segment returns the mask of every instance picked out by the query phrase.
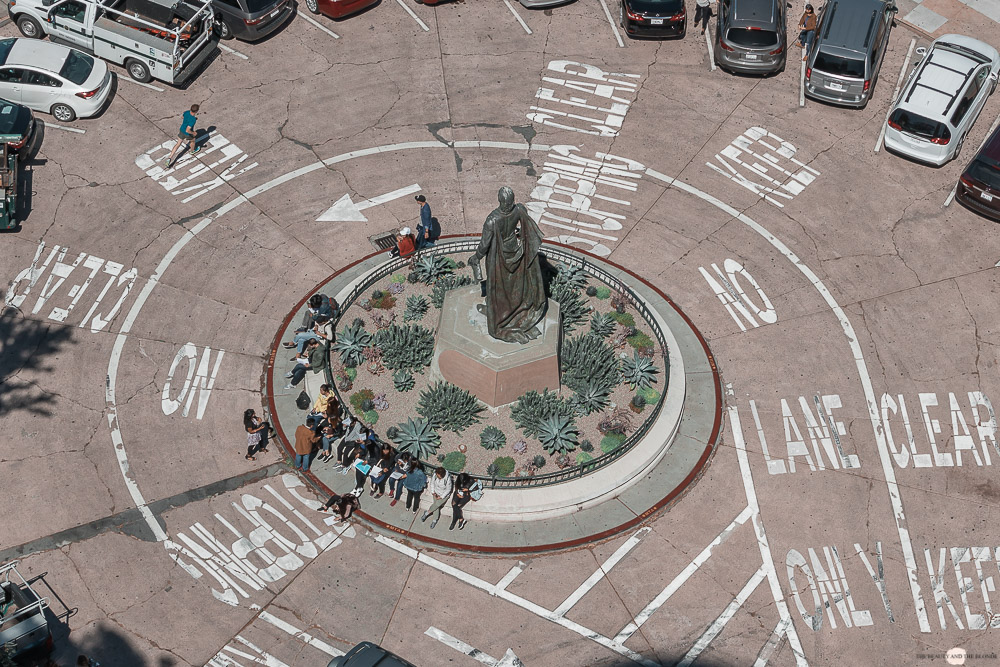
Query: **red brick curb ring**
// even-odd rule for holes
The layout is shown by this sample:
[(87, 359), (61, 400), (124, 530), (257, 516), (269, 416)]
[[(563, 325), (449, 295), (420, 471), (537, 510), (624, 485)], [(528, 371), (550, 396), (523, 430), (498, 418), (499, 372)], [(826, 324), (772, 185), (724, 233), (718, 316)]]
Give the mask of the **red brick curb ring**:
[[(715, 414), (711, 433), (703, 451), (696, 464), (679, 484), (645, 511), (626, 522), (592, 535), (561, 542), (530, 546), (484, 546), (461, 544), (414, 533), (384, 522), (360, 510), (352, 514), (376, 528), (394, 533), (415, 541), (454, 551), (482, 554), (500, 554), (509, 555), (563, 550), (606, 539), (633, 528), (670, 504), (682, 494), (703, 472), (719, 439), (722, 421), (722, 393), (721, 380), (715, 360), (705, 339), (687, 315), (660, 289), (632, 271), (609, 260), (561, 243), (545, 240), (544, 244), (565, 248), (617, 268), (654, 291), (685, 321), (700, 343), (711, 367), (715, 392)], [(264, 373), (264, 391), (279, 443), (290, 460), (294, 460), (294, 449), (280, 425), (272, 391), (274, 361), (281, 348), (282, 336), (308, 299), (330, 281), (358, 264), (385, 252), (378, 250), (345, 266), (319, 283), (300, 300), (285, 318), (271, 345), (271, 351)], [(312, 488), (327, 498), (335, 493), (310, 472), (302, 475)], [(475, 237), (479, 235), (464, 234), (460, 235), (444, 235), (440, 239), (455, 239)]]

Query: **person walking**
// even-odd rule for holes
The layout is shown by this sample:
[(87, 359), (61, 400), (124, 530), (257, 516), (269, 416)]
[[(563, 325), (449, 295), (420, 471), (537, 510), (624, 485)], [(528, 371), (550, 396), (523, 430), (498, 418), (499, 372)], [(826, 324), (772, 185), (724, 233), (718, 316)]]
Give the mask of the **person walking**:
[(295, 443), (294, 448), (296, 453), (295, 462), (295, 468), (303, 472), (307, 472), (309, 468), (311, 456), (314, 446), (322, 437), (314, 432), (315, 420), (312, 416), (306, 419), (305, 425), (299, 425), (295, 432)]
[(174, 156), (185, 142), (189, 142), (189, 147), (192, 154), (197, 154), (200, 150), (196, 140), (196, 134), (194, 127), (197, 121), (197, 115), (200, 109), (199, 105), (193, 104), (189, 110), (184, 112), (178, 135), (178, 140), (171, 152), (166, 161), (166, 167), (169, 169), (174, 160)]
[(471, 499), (470, 487), (472, 486), (472, 477), (466, 473), (460, 473), (458, 476), (454, 485), (454, 492), (452, 498), (452, 507), (453, 515), (449, 530), (453, 530), (458, 523), (460, 530), (464, 529), (466, 523), (463, 512), (463, 508)]
[(389, 506), (395, 506), (401, 496), (403, 487), (403, 482), (412, 468), (412, 455), (408, 452), (403, 452), (397, 456), (395, 464), (388, 478), (389, 493), (392, 498)]
[(817, 26), (817, 17), (811, 4), (806, 4), (804, 13), (798, 24), (800, 31), (797, 43), (804, 51), (802, 61), (807, 61), (809, 50), (814, 40)]
[(419, 462), (414, 462), (413, 468), (405, 477), (402, 481), (402, 485), (407, 491), (406, 508), (416, 514), (418, 510), (421, 495), (427, 484), (427, 478), (422, 466)]
[(274, 431), (268, 422), (260, 420), (256, 415), (253, 409), (245, 409), (243, 421), (245, 429), (248, 435), (246, 459), (250, 461), (256, 461), (255, 453), (259, 450), (262, 453), (268, 453), (266, 439), (269, 433)]
[(712, 0), (696, 0), (696, 9), (694, 19), (695, 26), (701, 24), (700, 34), (704, 35), (710, 18), (712, 14), (711, 3)]
[(420, 250), (429, 245), (433, 245), (433, 242), (428, 238), (432, 233), (432, 218), (431, 209), (423, 194), (415, 195), (415, 199), (419, 206), (420, 212), (420, 222), (417, 227), (415, 238), (415, 246), (416, 250)]
[(436, 470), (430, 481), (429, 486), (432, 494), (433, 500), (429, 508), (423, 514), (420, 521), (425, 521), (432, 514), (436, 515), (430, 525), (432, 530), (439, 521), (441, 514), (441, 509), (448, 500), (453, 491), (453, 482), (445, 469), (439, 466)]

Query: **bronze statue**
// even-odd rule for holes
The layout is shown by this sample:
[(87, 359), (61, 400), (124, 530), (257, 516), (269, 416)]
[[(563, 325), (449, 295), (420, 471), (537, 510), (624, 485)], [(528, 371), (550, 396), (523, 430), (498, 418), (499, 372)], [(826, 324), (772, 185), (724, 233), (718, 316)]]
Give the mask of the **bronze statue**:
[(500, 206), (491, 212), (484, 224), (479, 248), (469, 261), (475, 280), (483, 281), (479, 261), (486, 257), (486, 304), (477, 307), (487, 315), (489, 335), (499, 340), (522, 343), (537, 337), (541, 332), (537, 325), (545, 314), (547, 305), (538, 253), (540, 249), (543, 236), (535, 221), (529, 216), (524, 204), (515, 204), (512, 188), (505, 186), (499, 190), (498, 197)]

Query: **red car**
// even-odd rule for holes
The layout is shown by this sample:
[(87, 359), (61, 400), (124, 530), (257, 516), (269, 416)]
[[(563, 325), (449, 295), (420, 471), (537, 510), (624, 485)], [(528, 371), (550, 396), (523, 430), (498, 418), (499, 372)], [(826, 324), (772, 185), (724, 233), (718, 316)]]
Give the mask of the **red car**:
[(381, 0), (304, 0), (305, 7), (313, 14), (322, 14), (330, 18), (339, 19), (361, 11), (376, 4)]
[(956, 199), (967, 208), (996, 221), (1000, 222), (1000, 128), (998, 128), (967, 167), (960, 179), (956, 193)]

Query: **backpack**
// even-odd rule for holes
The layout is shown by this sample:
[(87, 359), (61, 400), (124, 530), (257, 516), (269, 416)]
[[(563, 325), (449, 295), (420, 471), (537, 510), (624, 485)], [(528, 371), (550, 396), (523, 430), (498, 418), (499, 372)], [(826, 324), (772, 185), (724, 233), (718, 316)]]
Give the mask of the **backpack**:
[(313, 404), (308, 394), (303, 390), (296, 399), (296, 406), (301, 410), (306, 410)]
[(483, 488), (481, 483), (479, 480), (475, 480), (472, 486), (469, 487), (470, 496), (473, 501), (477, 501), (481, 499), (483, 495)]

